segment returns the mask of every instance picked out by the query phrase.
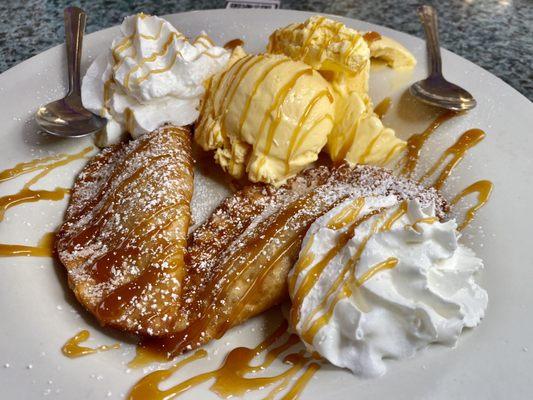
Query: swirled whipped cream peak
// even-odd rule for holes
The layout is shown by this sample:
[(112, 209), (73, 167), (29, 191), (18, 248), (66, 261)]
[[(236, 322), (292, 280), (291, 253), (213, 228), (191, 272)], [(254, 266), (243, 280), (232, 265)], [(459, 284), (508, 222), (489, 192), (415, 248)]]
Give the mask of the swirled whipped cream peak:
[(395, 196), (379, 196), (346, 200), (317, 220), (310, 228), (304, 240), (299, 259), (289, 277), (289, 288), (292, 304), (290, 315), (291, 325), (311, 351), (315, 351), (335, 365), (350, 369), (353, 373), (364, 376), (378, 376), (386, 372), (385, 358), (401, 359), (413, 356), (416, 351), (432, 343), (455, 345), (463, 328), (476, 327), (484, 315), (488, 300), (487, 292), (474, 281), (474, 276), (484, 265), (472, 250), (459, 243), (456, 221), (440, 222), (433, 207), (423, 208), (417, 200), (399, 202)]
[(125, 17), (120, 29), (120, 33), (113, 41), (111, 47), (95, 59), (85, 75), (82, 85), (82, 100), (85, 107), (108, 120), (107, 126), (97, 139), (100, 145), (109, 145), (119, 142), (127, 132), (136, 137), (156, 129), (167, 122), (180, 127), (193, 123), (199, 115), (199, 103), (205, 91), (204, 82), (214, 74), (224, 68), (229, 59), (229, 52), (221, 47), (215, 46), (209, 37), (203, 32), (192, 42), (163, 18), (142, 14)]

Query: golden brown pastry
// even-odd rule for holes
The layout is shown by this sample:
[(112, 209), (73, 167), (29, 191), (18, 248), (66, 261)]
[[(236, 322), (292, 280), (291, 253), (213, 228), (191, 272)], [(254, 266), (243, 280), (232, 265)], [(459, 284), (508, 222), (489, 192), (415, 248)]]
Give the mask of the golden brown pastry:
[(227, 199), (216, 209), (210, 218), (196, 229), (189, 238), (188, 257), (188, 268), (181, 300), (183, 321), (187, 321), (184, 329), (163, 339), (146, 339), (144, 345), (162, 349), (172, 356), (197, 347), (214, 338), (219, 338), (230, 328), (282, 302), (287, 296), (286, 277), (298, 255), (303, 238), (309, 226), (320, 216), (348, 197), (394, 194), (401, 199), (419, 199), (424, 205), (434, 201), (442, 217), (445, 203), (435, 189), (427, 189), (410, 180), (397, 177), (385, 169), (367, 166), (350, 167), (345, 164), (337, 168), (319, 167), (305, 171), (279, 188), (257, 184), (243, 189)]
[(287, 296), (287, 275), (298, 255), (303, 238), (308, 228), (316, 219), (347, 198), (394, 194), (403, 200), (417, 198), (424, 204), (434, 202), (442, 214), (444, 202), (434, 189), (427, 189), (410, 180), (397, 177), (385, 169), (367, 166), (316, 167), (301, 173), (279, 188), (258, 183), (245, 188), (225, 200), (206, 221), (190, 234), (187, 245), (186, 241), (190, 218), (189, 208), (193, 181), (189, 130), (181, 128), (164, 127), (139, 139), (104, 150), (89, 162), (76, 181), (64, 224), (58, 233), (56, 246), (60, 259), (67, 269), (70, 285), (79, 300), (102, 324), (140, 334), (146, 338), (145, 343), (173, 355), (192, 349), (221, 336), (230, 328), (282, 302)]
[(69, 283), (79, 301), (103, 324), (127, 331), (149, 335), (160, 335), (175, 331), (180, 322), (179, 300), (182, 294), (182, 283), (185, 272), (184, 257), (190, 217), (190, 203), (193, 187), (193, 176), (189, 129), (166, 126), (138, 139), (105, 149), (90, 161), (76, 180), (64, 222), (57, 235), (56, 247), (59, 258), (67, 270)]

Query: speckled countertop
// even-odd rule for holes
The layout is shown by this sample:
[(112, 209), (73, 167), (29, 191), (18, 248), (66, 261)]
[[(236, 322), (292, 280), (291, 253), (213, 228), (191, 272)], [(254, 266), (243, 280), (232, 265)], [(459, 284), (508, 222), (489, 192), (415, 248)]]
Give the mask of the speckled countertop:
[[(437, 7), (440, 18), (442, 46), (472, 61), (498, 76), (533, 101), (533, 0), (460, 0), (436, 1), (426, 0)], [(141, 11), (160, 15), (198, 9), (225, 8), (225, 0), (96, 0), (78, 1), (56, 0), (0, 0), (0, 72), (44, 50), (62, 42), (64, 38), (62, 11), (66, 5), (79, 5), (89, 14), (87, 32), (92, 32), (120, 23), (124, 16)], [(421, 37), (422, 30), (415, 14), (415, 8), (420, 2), (409, 0), (282, 0), (282, 8), (311, 11), (341, 15), (383, 25)]]

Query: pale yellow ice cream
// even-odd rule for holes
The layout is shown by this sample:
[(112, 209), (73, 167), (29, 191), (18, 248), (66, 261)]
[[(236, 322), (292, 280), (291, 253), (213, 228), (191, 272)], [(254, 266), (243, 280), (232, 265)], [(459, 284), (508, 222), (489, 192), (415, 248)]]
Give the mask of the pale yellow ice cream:
[(250, 180), (279, 185), (316, 160), (320, 152), (325, 146), (333, 161), (338, 162), (345, 160), (352, 164), (365, 163), (376, 165), (386, 165), (397, 157), (405, 147), (405, 142), (396, 137), (392, 129), (385, 127), (373, 108), (368, 89), (371, 57), (380, 58), (393, 68), (412, 67), (415, 63), (414, 57), (400, 44), (373, 32), (362, 34), (328, 18), (317, 16), (299, 24), (292, 24), (271, 34), (266, 54), (246, 55), (239, 46), (234, 51), (226, 70), (214, 76), (209, 83), (196, 128), (195, 139), (205, 150), (214, 150), (216, 161), (234, 177), (248, 176)]
[(246, 55), (238, 47), (231, 58), (229, 68), (213, 77), (209, 84), (195, 132), (195, 140), (206, 150), (215, 150), (215, 160), (232, 176), (239, 178), (246, 174), (251, 180), (279, 185), (317, 159), (318, 154), (325, 145), (333, 124), (335, 110), (331, 86), (317, 71), (301, 61), (295, 61), (286, 56), (269, 54)]
[(405, 142), (397, 138), (392, 129), (384, 127), (380, 119), (373, 111), (373, 105), (368, 94), (368, 83), (371, 57), (383, 59), (392, 67), (412, 67), (415, 63), (414, 57), (399, 43), (375, 33), (363, 35), (339, 22), (317, 15), (300, 24), (293, 24), (276, 31), (271, 35), (268, 47), (269, 51), (278, 54), (284, 54), (296, 60), (302, 60), (320, 72), (331, 85), (335, 99), (335, 124), (328, 138), (327, 149), (332, 159), (337, 162), (345, 160), (352, 164), (363, 163), (378, 165), (385, 165), (394, 159), (405, 146)]
[(371, 58), (379, 59), (387, 63), (391, 68), (413, 68), (416, 64), (416, 60), (412, 54), (403, 46), (399, 43), (392, 39), (384, 36), (379, 35), (379, 38), (370, 42), (369, 45)]

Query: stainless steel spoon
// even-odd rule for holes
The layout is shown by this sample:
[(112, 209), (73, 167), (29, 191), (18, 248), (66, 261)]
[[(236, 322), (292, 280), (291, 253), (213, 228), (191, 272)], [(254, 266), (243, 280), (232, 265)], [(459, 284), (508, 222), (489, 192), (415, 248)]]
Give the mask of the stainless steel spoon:
[(105, 119), (98, 117), (83, 107), (81, 99), (80, 72), (80, 65), (82, 50), (82, 43), (86, 19), (86, 14), (80, 8), (74, 7), (69, 7), (64, 9), (64, 16), (69, 83), (69, 90), (65, 98), (50, 103), (40, 107), (35, 116), (37, 122), (43, 130), (53, 135), (63, 137), (82, 137), (98, 131), (105, 126)]
[(473, 109), (476, 105), (476, 101), (470, 93), (464, 89), (446, 80), (442, 74), (442, 64), (438, 34), (437, 14), (434, 8), (427, 5), (423, 5), (418, 8), (418, 13), (425, 31), (430, 74), (426, 79), (414, 83), (410, 88), (410, 93), (422, 101), (431, 105), (451, 110), (459, 111)]

